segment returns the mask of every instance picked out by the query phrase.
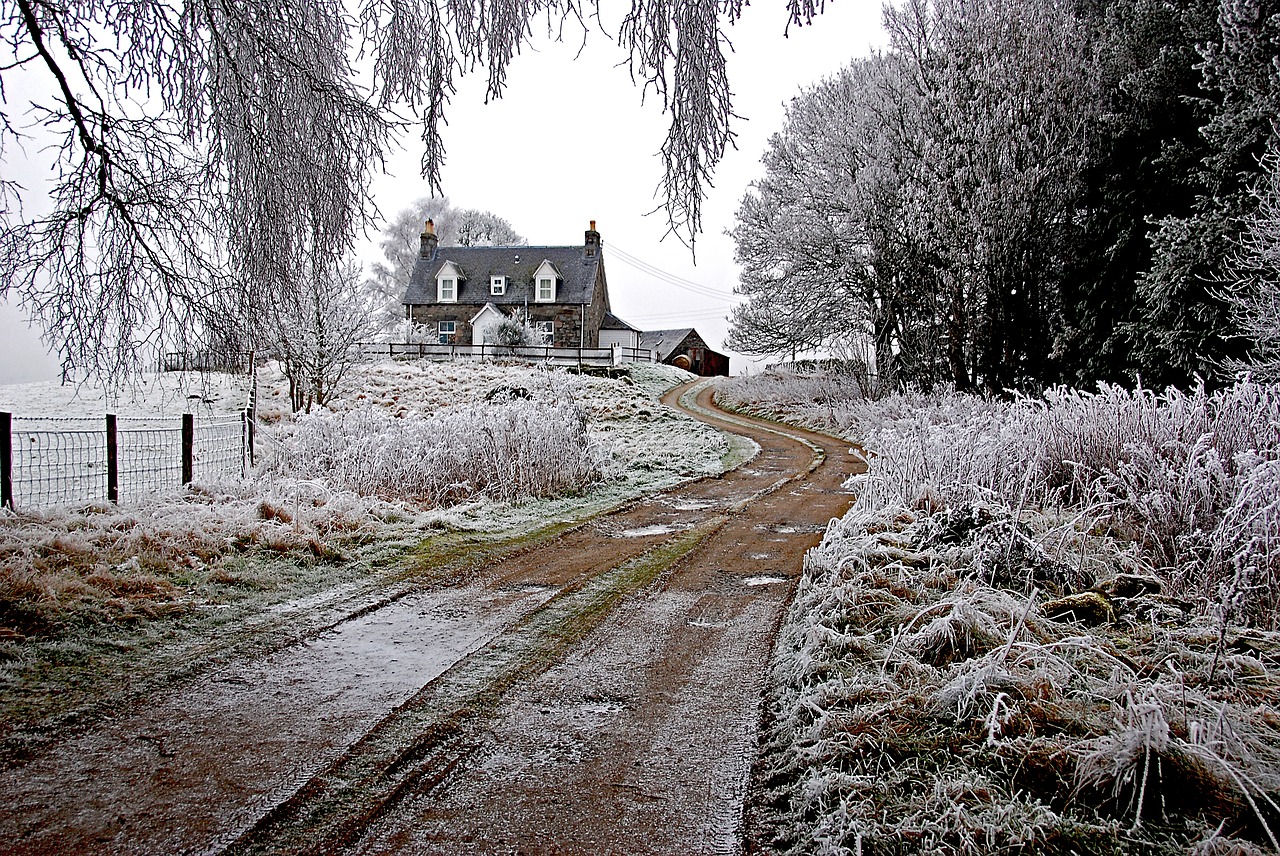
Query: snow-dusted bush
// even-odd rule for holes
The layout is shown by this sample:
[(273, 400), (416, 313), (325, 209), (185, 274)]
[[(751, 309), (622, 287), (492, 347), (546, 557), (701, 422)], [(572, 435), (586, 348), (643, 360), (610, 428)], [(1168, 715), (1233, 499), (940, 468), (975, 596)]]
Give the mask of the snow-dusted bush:
[(397, 418), (375, 408), (309, 415), (282, 429), (277, 436), (278, 447), (265, 464), (267, 474), (322, 481), (337, 488), (365, 495), (414, 500), (442, 506), (480, 495), (507, 502), (581, 491), (601, 477), (605, 454), (589, 439), (584, 413), (572, 403), (516, 399), (446, 409), (425, 417), (414, 415)]
[(839, 431), (841, 425), (849, 423), (848, 411), (867, 395), (862, 383), (854, 373), (825, 369), (806, 371), (771, 369), (760, 374), (727, 378), (718, 384), (716, 393), (717, 401), (725, 406), (773, 419), (781, 418), (829, 431)]

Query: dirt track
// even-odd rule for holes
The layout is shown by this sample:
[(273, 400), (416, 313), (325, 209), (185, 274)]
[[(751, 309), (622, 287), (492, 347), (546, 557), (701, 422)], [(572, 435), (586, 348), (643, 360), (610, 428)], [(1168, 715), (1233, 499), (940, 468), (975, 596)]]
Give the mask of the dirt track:
[[(417, 591), (266, 659), (225, 669), (0, 773), (0, 838), (12, 853), (113, 852), (738, 853), (743, 810), (769, 653), (805, 551), (851, 502), (839, 484), (855, 465), (846, 445), (818, 435), (735, 418), (733, 423), (694, 413), (760, 444), (759, 457), (721, 478), (698, 481), (604, 515), (452, 584)], [(697, 400), (709, 409), (709, 388)]]

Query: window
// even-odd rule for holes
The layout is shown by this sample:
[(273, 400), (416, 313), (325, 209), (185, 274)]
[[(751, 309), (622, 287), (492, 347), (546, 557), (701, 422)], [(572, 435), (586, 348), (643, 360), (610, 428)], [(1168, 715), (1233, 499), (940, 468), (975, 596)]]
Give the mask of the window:
[(496, 296), (500, 296), (505, 294), (506, 286), (506, 280), (505, 276), (493, 276), (491, 279), (491, 295)]
[(555, 298), (554, 279), (549, 277), (539, 277), (537, 287), (537, 300), (543, 302), (552, 302)]
[(442, 321), (438, 322), (438, 342), (441, 344), (452, 344), (453, 342), (456, 330), (456, 322), (451, 320), (449, 321)]
[(438, 282), (438, 300), (441, 302), (456, 302), (457, 297), (456, 288), (456, 279), (452, 278), (441, 278)]
[(536, 323), (535, 329), (542, 345), (552, 345), (554, 338), (554, 322), (550, 321), (541, 321)]

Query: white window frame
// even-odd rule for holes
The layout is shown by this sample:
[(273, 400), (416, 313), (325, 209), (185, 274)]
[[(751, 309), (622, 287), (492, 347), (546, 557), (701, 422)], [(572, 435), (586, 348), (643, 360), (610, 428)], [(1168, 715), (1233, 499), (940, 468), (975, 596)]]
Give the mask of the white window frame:
[(436, 274), (437, 292), (437, 302), (444, 303), (457, 303), (463, 275), (458, 266), (451, 262), (446, 262)]
[(542, 345), (549, 346), (554, 343), (554, 321), (537, 321), (534, 326), (535, 332), (538, 336)]
[(506, 276), (492, 276), (490, 280), (490, 290), (491, 296), (503, 296), (506, 292)]
[(438, 338), (438, 344), (452, 344), (457, 331), (456, 321), (452, 320), (443, 320), (438, 322), (437, 330)]
[[(559, 278), (559, 272), (549, 260), (544, 260), (533, 275), (534, 301), (540, 303), (553, 303), (557, 301), (557, 295)], [(544, 292), (544, 284), (549, 287)]]

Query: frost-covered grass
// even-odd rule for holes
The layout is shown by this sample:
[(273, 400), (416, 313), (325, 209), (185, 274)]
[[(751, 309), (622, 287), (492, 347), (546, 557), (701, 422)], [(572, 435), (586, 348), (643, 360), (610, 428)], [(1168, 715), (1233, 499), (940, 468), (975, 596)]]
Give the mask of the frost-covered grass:
[[(1280, 635), (1234, 628), (1221, 638), (1214, 621), (1200, 618), (1135, 574), (1101, 587), (1115, 620), (1099, 625), (1062, 618), (1060, 593), (1081, 583), (1070, 548), (1045, 550), (1043, 529), (1014, 521), (1009, 511), (976, 504), (933, 513), (859, 503), (808, 556), (802, 581), (777, 645), (768, 733), (758, 773), (765, 803), (757, 826), (770, 849), (800, 853), (1107, 853), (1266, 852), (1280, 831), (1280, 695), (1276, 680)], [(1094, 547), (1115, 557), (1125, 547), (1111, 543)], [(1075, 604), (1081, 616), (1094, 604)]]
[[(589, 377), (523, 365), (408, 363), (361, 365), (353, 374), (354, 396), (300, 419), (273, 404), (288, 390), (281, 377), (268, 371), (261, 379), (261, 408), (271, 422), (259, 432), (260, 465), (254, 479), (243, 483), (199, 485), (197, 489), (120, 507), (102, 506), (16, 514), (0, 511), (0, 638), (49, 633), (66, 624), (130, 621), (182, 612), (237, 593), (218, 582), (229, 560), (255, 554), (310, 565), (361, 556), (370, 549), (410, 544), (440, 530), (517, 534), (601, 509), (693, 476), (716, 472), (727, 445), (719, 433), (658, 405), (655, 394), (692, 376), (668, 367), (642, 367), (636, 380)], [(28, 387), (9, 396), (24, 415), (33, 415), (33, 402), (52, 401), (65, 412), (68, 405), (57, 393)], [(133, 402), (134, 410), (156, 412), (164, 406)], [(103, 397), (86, 392), (81, 399), (99, 407)], [(325, 584), (328, 574), (315, 572), (316, 586)], [(249, 587), (270, 587), (239, 578)], [(168, 395), (170, 405), (185, 398)]]
[(108, 413), (131, 418), (145, 417), (174, 418), (189, 412), (205, 418), (236, 415), (247, 406), (252, 379), (247, 375), (192, 372), (147, 373), (113, 389), (94, 382), (40, 382), (17, 384), (0, 384), (0, 410), (20, 416), (61, 417), (101, 417)]
[(738, 376), (725, 379), (717, 386), (717, 400), (720, 404), (771, 419), (783, 420), (830, 432), (838, 432), (841, 425), (849, 423), (848, 409), (864, 399), (864, 392), (855, 375), (827, 370), (802, 372), (770, 370), (759, 374)]
[(732, 393), (735, 405), (840, 433), (867, 449), (868, 472), (850, 480), (858, 501), (809, 556), (796, 600), (785, 622), (776, 657), (767, 747), (758, 774), (769, 800), (760, 825), (781, 849), (797, 852), (987, 853), (1010, 849), (1041, 853), (1255, 853), (1280, 849), (1280, 633), (1280, 388), (1245, 382), (1213, 394), (1101, 388), (1096, 394), (1054, 389), (1041, 398), (999, 402), (954, 395), (892, 397), (879, 401), (814, 393), (820, 378), (739, 381)]

